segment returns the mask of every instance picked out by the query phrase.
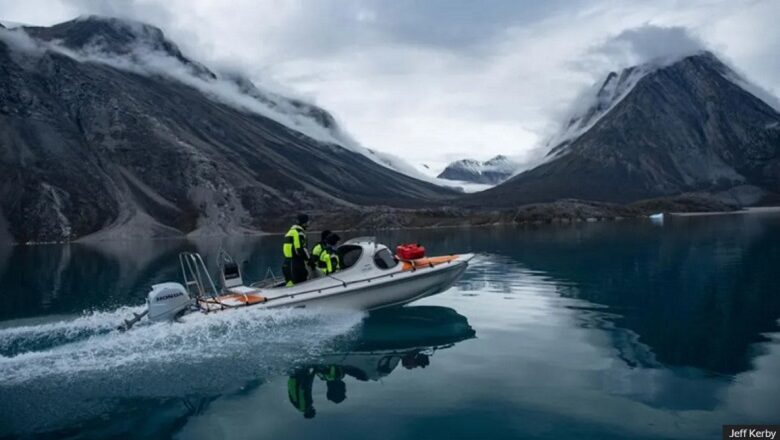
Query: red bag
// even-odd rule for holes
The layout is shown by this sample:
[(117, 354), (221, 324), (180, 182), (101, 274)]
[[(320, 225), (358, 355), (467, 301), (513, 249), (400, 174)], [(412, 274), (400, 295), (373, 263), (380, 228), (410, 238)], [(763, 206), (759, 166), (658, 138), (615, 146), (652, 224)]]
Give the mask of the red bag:
[(396, 250), (396, 254), (400, 260), (411, 260), (423, 258), (425, 255), (425, 248), (417, 244), (411, 243), (413, 244), (402, 244), (397, 246)]

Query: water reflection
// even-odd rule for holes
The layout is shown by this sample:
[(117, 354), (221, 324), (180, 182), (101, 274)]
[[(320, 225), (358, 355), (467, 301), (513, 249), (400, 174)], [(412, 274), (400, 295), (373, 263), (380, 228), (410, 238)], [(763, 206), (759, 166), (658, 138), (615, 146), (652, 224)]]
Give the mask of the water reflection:
[[(0, 369), (5, 382), (0, 384), (0, 434), (83, 431), (85, 437), (125, 436), (139, 429), (138, 437), (275, 437), (320, 438), (323, 432), (338, 433), (340, 438), (469, 437), (517, 437), (568, 438), (585, 433), (593, 438), (706, 438), (716, 435), (722, 420), (772, 422), (780, 393), (780, 346), (777, 334), (780, 303), (776, 270), (780, 265), (780, 218), (737, 217), (670, 220), (659, 226), (633, 222), (530, 228), (451, 229), (436, 231), (384, 231), (377, 236), (388, 244), (418, 240), (432, 253), (477, 252), (482, 254), (453, 290), (386, 314), (331, 316), (279, 311), (189, 329), (173, 326), (163, 333), (149, 327), (115, 339), (108, 324), (95, 330), (93, 314), (46, 328), (37, 321), (57, 321), (90, 308), (110, 310), (120, 304), (141, 304), (150, 284), (179, 277), (175, 254), (182, 250), (199, 250), (210, 261), (222, 245), (242, 263), (248, 279), (262, 278), (268, 266), (277, 267), (280, 238), (269, 237), (214, 241), (22, 247), (0, 256), (0, 293), (14, 306), (0, 311)], [(150, 353), (150, 359), (136, 360), (137, 353)], [(35, 331), (13, 330), (22, 325), (31, 325)], [(7, 385), (21, 377), (36, 379)]]
[(358, 382), (377, 381), (391, 373), (400, 365), (407, 370), (427, 367), (436, 351), (452, 347), (456, 343), (475, 336), (475, 332), (468, 323), (467, 319), (451, 308), (432, 306), (409, 306), (374, 312), (364, 320), (354, 341), (347, 343), (348, 351), (330, 353), (313, 362), (299, 366), (288, 376), (287, 387), (289, 402), (306, 418), (313, 418), (316, 414), (313, 398), (312, 389), (317, 380), (325, 383), (327, 400), (338, 405), (346, 399), (347, 378)]
[(768, 341), (763, 333), (775, 330), (780, 310), (780, 300), (774, 272), (780, 264), (777, 230), (767, 231), (765, 225), (749, 222), (739, 224), (682, 224), (672, 231), (595, 229), (576, 238), (564, 235), (546, 236), (521, 241), (507, 253), (532, 271), (542, 271), (559, 285), (558, 294), (606, 306), (613, 315), (612, 323), (638, 334), (640, 342), (652, 348), (656, 361), (666, 365), (700, 368), (717, 374), (735, 374), (750, 368), (751, 344)]
[(494, 264), (478, 279), (467, 275), (463, 283), (489, 282), (507, 295), (525, 288), (517, 276), (507, 273), (513, 266), (537, 275), (555, 285), (557, 293), (563, 297), (586, 300), (589, 304), (580, 307), (606, 308), (611, 315), (606, 323), (629, 331), (653, 353), (627, 357), (628, 361), (650, 366), (664, 365), (699, 368), (717, 374), (732, 375), (749, 369), (753, 344), (767, 341), (765, 333), (777, 330), (777, 320), (780, 315), (780, 298), (776, 271), (780, 264), (780, 215), (742, 215), (704, 218), (673, 218), (659, 228), (636, 222), (578, 225), (568, 227), (498, 228), (479, 230), (458, 230), (439, 241), (431, 238), (434, 250), (452, 248), (489, 253)]
[(211, 269), (216, 270), (215, 258), (219, 248), (224, 246), (242, 265), (248, 279), (261, 279), (269, 267), (277, 271), (281, 261), (277, 254), (281, 241), (280, 237), (230, 237), (221, 239), (186, 240), (128, 241), (4, 247), (5, 258), (0, 260), (0, 291), (11, 306), (0, 309), (0, 320), (17, 319), (52, 314), (79, 314), (85, 310), (110, 310), (123, 305), (142, 304), (152, 284), (181, 278), (177, 255), (184, 251), (196, 251), (202, 253)]
[[(375, 381), (390, 374), (399, 364), (408, 369), (427, 366), (433, 353), (476, 335), (466, 318), (450, 308), (430, 306), (408, 306), (375, 313), (362, 318), (360, 314), (319, 314), (303, 310), (275, 311), (239, 316), (225, 316), (229, 321), (197, 325), (165, 323), (131, 332), (102, 334), (82, 341), (68, 341), (52, 349), (18, 354), (29, 359), (1, 358), (0, 371), (7, 382), (0, 384), (0, 435), (46, 432), (54, 436), (74, 435), (73, 426), (80, 426), (80, 438), (115, 437), (168, 437), (185, 425), (190, 418), (203, 414), (215, 400), (255, 393), (272, 378), (289, 371), (297, 405), (306, 415), (314, 416), (311, 388), (315, 379), (325, 381), (332, 403), (346, 400), (346, 381)], [(101, 416), (107, 413), (121, 417), (122, 423), (113, 417), (107, 421)], [(175, 348), (184, 342), (192, 347)]]

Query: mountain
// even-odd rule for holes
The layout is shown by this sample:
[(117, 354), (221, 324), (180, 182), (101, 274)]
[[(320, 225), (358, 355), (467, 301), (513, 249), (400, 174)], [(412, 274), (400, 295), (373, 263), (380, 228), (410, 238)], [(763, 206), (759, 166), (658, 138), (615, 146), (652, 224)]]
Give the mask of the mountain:
[(550, 142), (551, 150), (543, 163), (510, 179), (497, 187), (466, 197), (464, 203), (471, 205), (509, 206), (571, 198), (622, 203), (689, 192), (698, 192), (739, 194), (751, 204), (767, 193), (780, 193), (780, 112), (750, 92), (745, 81), (709, 52), (701, 52), (664, 65), (645, 65), (610, 74), (598, 89), (593, 99), (569, 120), (561, 133)]
[(407, 207), (432, 206), (456, 192), (409, 177), (379, 164), (343, 133), (332, 116), (324, 110), (300, 100), (261, 90), (242, 76), (219, 74), (186, 56), (159, 29), (142, 23), (90, 16), (49, 27), (26, 27), (12, 30), (0, 29), (0, 237), (19, 242), (68, 240), (86, 236), (124, 238), (269, 230), (279, 230), (298, 210), (311, 212), (315, 220), (333, 212), (348, 213), (354, 218), (370, 215), (374, 206)]
[(444, 179), (484, 184), (497, 184), (509, 178), (517, 169), (518, 165), (506, 156), (500, 155), (483, 162), (471, 159), (466, 159), (455, 161), (449, 164), (437, 177)]

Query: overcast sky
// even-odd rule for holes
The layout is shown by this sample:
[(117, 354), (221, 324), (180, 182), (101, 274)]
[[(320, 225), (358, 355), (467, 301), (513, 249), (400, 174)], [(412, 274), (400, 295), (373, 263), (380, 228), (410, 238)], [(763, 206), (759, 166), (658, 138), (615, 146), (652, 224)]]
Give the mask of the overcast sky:
[(576, 96), (612, 69), (703, 44), (753, 82), (780, 97), (780, 0), (598, 1), (523, 0), (467, 1), (437, 0), (344, 0), (276, 1), (136, 0), (121, 1), (57, 0), (0, 0), (0, 20), (48, 26), (84, 14), (114, 15), (144, 21), (162, 28), (188, 55), (214, 67), (243, 70), (254, 81), (302, 95), (332, 112), (349, 133), (365, 146), (398, 154), (414, 164), (428, 163), (439, 169), (448, 160), (469, 157), (485, 160), (498, 153), (524, 156), (554, 130)]

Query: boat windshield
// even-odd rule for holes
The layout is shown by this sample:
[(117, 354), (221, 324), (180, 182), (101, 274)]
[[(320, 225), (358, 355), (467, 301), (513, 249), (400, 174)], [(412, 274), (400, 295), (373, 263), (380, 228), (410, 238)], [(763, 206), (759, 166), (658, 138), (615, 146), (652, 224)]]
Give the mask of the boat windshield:
[(337, 248), (337, 253), (340, 259), (340, 266), (342, 270), (350, 267), (354, 265), (360, 258), (362, 254), (363, 249), (361, 246), (348, 244), (345, 244)]
[(374, 258), (374, 262), (377, 267), (381, 269), (389, 269), (397, 265), (398, 261), (387, 248), (383, 248), (375, 253)]

